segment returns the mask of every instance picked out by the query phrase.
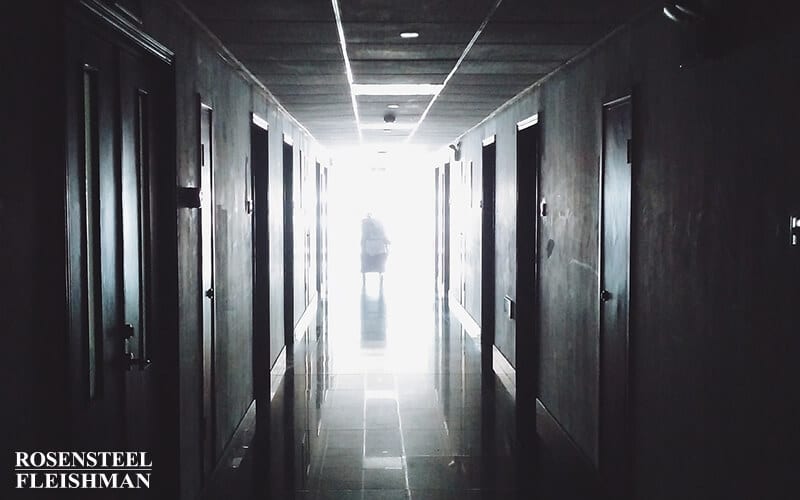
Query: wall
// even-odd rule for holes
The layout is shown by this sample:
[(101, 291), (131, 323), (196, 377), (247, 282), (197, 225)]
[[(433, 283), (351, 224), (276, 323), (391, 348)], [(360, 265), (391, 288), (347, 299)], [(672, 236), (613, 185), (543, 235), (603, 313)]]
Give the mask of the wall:
[[(693, 60), (691, 33), (680, 30), (655, 11), (633, 22), (511, 103), (461, 139), (466, 160), (480, 165), (480, 140), (497, 133), (497, 304), (505, 293), (514, 296), (516, 178), (515, 122), (539, 112), (543, 140), (540, 188), (549, 205), (549, 216), (541, 219), (539, 297), (539, 396), (589, 460), (596, 464), (598, 451), (598, 163), (601, 152), (603, 103), (633, 91), (634, 140), (631, 329), (633, 487), (635, 498), (783, 498), (797, 441), (798, 393), (791, 385), (797, 377), (798, 338), (790, 302), (798, 300), (798, 254), (788, 246), (788, 215), (800, 202), (788, 186), (798, 184), (794, 131), (800, 105), (796, 53), (797, 25), (785, 35), (738, 40), (731, 49)], [(514, 352), (515, 327), (497, 309), (496, 344), (512, 363), (534, 362)], [(480, 260), (469, 263), (479, 270)], [(749, 36), (753, 30), (736, 30)]]
[[(19, 43), (3, 45), (3, 66), (21, 68), (8, 75), (11, 95), (2, 134), (9, 156), (0, 173), (0, 226), (4, 287), (2, 306), (5, 380), (16, 380), (14, 387), (4, 383), (4, 400), (14, 411), (3, 415), (3, 428), (16, 430), (6, 449), (68, 449), (69, 433), (69, 405), (64, 374), (66, 369), (64, 220), (53, 214), (64, 214), (64, 150), (63, 27), (62, 2), (39, 0), (26, 3), (17, 15), (3, 22)], [(174, 52), (175, 134), (175, 182), (177, 186), (199, 186), (198, 144), (199, 98), (213, 106), (216, 224), (216, 342), (215, 346), (216, 448), (218, 458), (253, 399), (252, 346), (252, 253), (251, 220), (245, 209), (250, 150), (250, 112), (254, 112), (269, 121), (270, 337), (270, 367), (284, 347), (283, 314), (283, 180), (281, 146), (284, 134), (294, 139), (295, 151), (302, 150), (310, 169), (307, 185), (308, 210), (303, 224), (315, 228), (313, 166), (321, 151), (312, 137), (267, 94), (222, 55), (224, 51), (178, 2), (141, 1), (142, 29)], [(201, 343), (200, 220), (198, 211), (179, 207), (174, 220), (178, 254), (164, 257), (176, 261), (178, 289), (178, 331), (158, 332), (167, 336), (176, 335), (180, 353), (175, 421), (171, 423), (178, 432), (181, 498), (197, 498), (201, 487)], [(299, 260), (295, 288), (302, 290), (303, 262)], [(311, 272), (314, 277), (316, 252), (311, 250)], [(295, 159), (295, 175), (299, 175), (299, 162)]]
[[(216, 420), (216, 449), (220, 454), (253, 399), (251, 344), (252, 340), (252, 263), (251, 220), (245, 209), (246, 179), (249, 175), (250, 135), (250, 113), (255, 112), (269, 122), (270, 367), (284, 348), (283, 331), (283, 195), (282, 143), (284, 134), (294, 140), (295, 187), (299, 184), (300, 150), (311, 167), (319, 150), (312, 138), (259, 88), (219, 55), (220, 48), (179, 5), (145, 2), (145, 30), (176, 52), (177, 137), (178, 157), (177, 183), (181, 186), (198, 185), (197, 145), (198, 95), (214, 109), (216, 236), (215, 296), (217, 303), (215, 368)], [(200, 275), (197, 256), (199, 245), (199, 213), (183, 209), (178, 212), (179, 243), (181, 376), (181, 491), (184, 498), (193, 498), (199, 485), (199, 417), (201, 354), (198, 348), (198, 333), (201, 329)], [(303, 278), (302, 239), (295, 239), (295, 290), (302, 290)], [(312, 209), (304, 221), (315, 228), (315, 214)], [(306, 310), (304, 302), (294, 306), (298, 317)], [(310, 182), (307, 187), (313, 194), (314, 184)]]
[[(65, 256), (64, 221), (52, 216), (63, 210), (64, 172), (48, 170), (51, 165), (63, 165), (64, 136), (44, 133), (51, 128), (57, 130), (64, 106), (63, 94), (52, 90), (47, 82), (62, 78), (63, 68), (56, 49), (63, 46), (62, 5), (46, 0), (33, 0), (17, 6), (13, 16), (5, 16), (1, 22), (4, 41), (0, 54), (3, 68), (16, 68), (4, 77), (4, 89), (7, 97), (0, 126), (4, 157), (0, 172), (0, 275), (4, 284), (0, 293), (0, 334), (3, 338), (1, 395), (5, 409), (1, 413), (3, 456), (0, 460), (2, 488), (4, 494), (13, 481), (13, 450), (63, 449), (68, 441), (67, 390), (64, 366), (67, 348), (65, 335), (66, 313), (63, 292), (66, 286), (64, 268)], [(53, 17), (41, 18), (40, 13), (47, 8)], [(52, 415), (65, 415), (63, 419), (53, 419)]]

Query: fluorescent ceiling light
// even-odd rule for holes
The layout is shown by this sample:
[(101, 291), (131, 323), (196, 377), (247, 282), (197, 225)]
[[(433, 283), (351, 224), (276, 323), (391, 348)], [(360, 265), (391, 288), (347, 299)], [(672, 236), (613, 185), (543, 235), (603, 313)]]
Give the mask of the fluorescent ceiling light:
[(398, 109), (401, 107), (397, 104), (389, 104), (387, 107), (390, 109)]
[(414, 123), (400, 123), (402, 124), (394, 123), (360, 123), (360, 130), (409, 130), (413, 129), (417, 125)]
[(403, 467), (402, 462), (402, 457), (392, 457), (388, 456), (384, 457), (380, 456), (364, 456), (362, 466), (363, 469), (392, 470), (402, 470)]
[(402, 32), (399, 37), (406, 39), (410, 39), (419, 37), (419, 33), (417, 32)]
[(435, 95), (443, 88), (443, 84), (352, 84), (352, 90), (355, 95), (387, 96), (410, 95)]

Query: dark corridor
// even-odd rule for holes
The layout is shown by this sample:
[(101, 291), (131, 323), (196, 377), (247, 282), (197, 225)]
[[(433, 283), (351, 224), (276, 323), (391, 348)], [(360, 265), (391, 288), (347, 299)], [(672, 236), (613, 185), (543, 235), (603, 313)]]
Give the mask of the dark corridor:
[[(441, 304), (419, 299), (421, 289), (404, 287), (391, 272), (383, 282), (373, 276), (360, 286), (358, 280), (331, 280), (331, 300), (322, 307), (303, 340), (295, 344), (293, 353), (287, 356), (285, 375), (278, 379), (268, 416), (249, 413), (205, 498), (432, 499), (492, 498), (549, 499), (596, 498), (596, 488), (561, 451), (534, 443), (523, 446), (517, 438), (514, 393), (493, 373), (481, 372), (481, 344)], [(419, 287), (432, 288), (432, 280), (419, 279)], [(268, 436), (254, 436), (268, 426)]]
[[(239, 498), (515, 498), (625, 500), (784, 500), (798, 497), (800, 381), (800, 190), (796, 132), (800, 106), (800, 18), (789, 2), (596, 0), (12, 0), (2, 21), (4, 86), (1, 127), (4, 155), (0, 173), (0, 331), (3, 374), (0, 498), (198, 499)], [(118, 467), (85, 466), (99, 455), (122, 459)]]

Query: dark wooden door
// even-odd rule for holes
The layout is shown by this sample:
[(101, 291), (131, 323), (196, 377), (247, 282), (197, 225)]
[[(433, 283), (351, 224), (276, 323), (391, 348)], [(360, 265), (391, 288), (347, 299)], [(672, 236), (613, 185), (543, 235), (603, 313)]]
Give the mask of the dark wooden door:
[(603, 157), (601, 175), (600, 268), (600, 451), (600, 472), (606, 486), (615, 499), (627, 497), (628, 447), (628, 381), (629, 299), (631, 192), (631, 103), (629, 97), (607, 104), (603, 110)]
[(201, 294), (203, 322), (201, 335), (202, 355), (202, 441), (204, 477), (208, 477), (214, 465), (216, 452), (215, 447), (215, 410), (214, 369), (215, 323), (216, 317), (214, 281), (215, 277), (214, 172), (213, 111), (210, 106), (200, 103), (198, 109), (200, 118), (198, 126), (198, 145), (200, 172), (200, 187), (202, 196), (200, 212), (201, 226), (201, 253), (200, 257), (201, 273)]
[[(516, 303), (511, 307), (516, 326), (515, 347), (516, 370), (517, 382), (517, 411), (518, 439), (522, 447), (534, 449), (536, 442), (536, 399), (538, 395), (538, 365), (539, 361), (537, 284), (538, 276), (538, 224), (539, 216), (537, 204), (539, 197), (538, 187), (540, 171), (541, 135), (538, 117), (534, 120), (526, 120), (524, 125), (518, 125), (517, 138), (517, 158), (516, 173), (517, 177), (516, 244), (517, 263), (516, 278)], [(531, 452), (521, 464), (527, 471), (531, 470), (531, 462), (525, 462), (535, 455)]]
[(81, 27), (71, 26), (68, 34), (67, 79), (67, 170), (67, 209), (68, 275), (70, 322), (69, 327), (72, 405), (74, 441), (90, 448), (121, 448), (124, 438), (124, 378), (123, 357), (124, 349), (123, 306), (120, 196), (117, 162), (118, 147), (115, 136), (119, 93), (117, 82), (117, 49), (112, 43), (91, 34)]
[(496, 300), (495, 282), (496, 278), (495, 259), (495, 202), (496, 180), (496, 144), (492, 142), (483, 146), (482, 153), (482, 172), (481, 219), (482, 228), (481, 241), (481, 326), (482, 356), (484, 367), (491, 370), (492, 348), (494, 340)]
[(257, 123), (251, 123), (251, 165), (254, 208), (252, 220), (253, 242), (253, 370), (255, 397), (258, 411), (268, 411), (269, 395), (269, 381), (270, 355), (269, 351), (270, 337), (269, 327), (270, 323), (269, 238), (269, 211), (268, 207), (269, 179), (269, 132)]
[(165, 371), (156, 372), (159, 351), (153, 335), (170, 313), (164, 309), (157, 315), (152, 284), (156, 269), (154, 232), (160, 211), (156, 194), (165, 162), (167, 119), (165, 85), (168, 72), (164, 64), (78, 16), (66, 26), (66, 99), (67, 109), (66, 148), (67, 162), (66, 211), (70, 381), (73, 441), (83, 448), (129, 450), (156, 453), (162, 448), (159, 431), (168, 426), (159, 397), (171, 380), (164, 380)]
[(294, 179), (293, 146), (283, 142), (283, 180), (284, 188), (283, 192), (284, 200), (283, 214), (284, 234), (284, 263), (284, 326), (285, 344), (290, 347), (294, 341), (294, 217)]
[(438, 299), (440, 293), (441, 273), (441, 229), (442, 223), (441, 218), (441, 201), (442, 197), (441, 190), (441, 170), (438, 166), (434, 171), (434, 176), (435, 180), (434, 184), (435, 198), (434, 208), (435, 226), (434, 251), (435, 295)]
[(122, 259), (123, 315), (126, 337), (123, 346), (127, 371), (125, 375), (127, 432), (128, 444), (138, 449), (153, 450), (158, 442), (157, 430), (159, 424), (158, 379), (153, 365), (155, 320), (152, 280), (154, 265), (153, 219), (155, 214), (154, 185), (159, 164), (157, 154), (160, 150), (157, 115), (160, 111), (159, 92), (161, 88), (158, 69), (148, 57), (122, 50), (119, 57), (120, 85), (120, 138), (121, 239)]

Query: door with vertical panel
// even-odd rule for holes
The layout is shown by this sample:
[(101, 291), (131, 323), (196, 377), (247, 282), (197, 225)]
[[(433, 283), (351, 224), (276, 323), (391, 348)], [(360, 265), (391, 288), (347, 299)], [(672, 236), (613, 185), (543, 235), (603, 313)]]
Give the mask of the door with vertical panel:
[(118, 145), (115, 137), (119, 91), (117, 83), (116, 49), (112, 43), (91, 34), (80, 26), (69, 26), (68, 31), (66, 91), (67, 101), (67, 264), (68, 274), (70, 383), (74, 440), (93, 449), (121, 449), (124, 439), (124, 339), (128, 332), (124, 325), (122, 256), (119, 175), (117, 163)]
[(599, 447), (600, 471), (604, 484), (614, 498), (624, 498), (628, 495), (627, 481), (629, 462), (629, 437), (627, 433), (629, 408), (628, 391), (629, 375), (628, 371), (630, 250), (632, 136), (631, 101), (628, 96), (605, 105), (603, 109), (603, 148), (600, 191), (601, 202), (600, 229), (600, 406)]
[(161, 134), (157, 133), (156, 115), (159, 111), (159, 83), (157, 69), (149, 59), (136, 53), (121, 50), (119, 59), (120, 83), (120, 169), (123, 289), (123, 320), (126, 330), (124, 339), (127, 433), (129, 446), (150, 451), (156, 447), (159, 409), (157, 379), (153, 362), (164, 362), (154, 357), (156, 331), (153, 277), (155, 241), (153, 237), (154, 187), (158, 166), (157, 153), (160, 149), (158, 142)]
[(442, 210), (442, 264), (441, 268), (442, 278), (442, 289), (443, 297), (447, 298), (450, 286), (450, 274), (451, 270), (450, 253), (451, 244), (450, 240), (451, 232), (450, 216), (451, 212), (450, 199), (451, 188), (450, 183), (450, 163), (446, 163), (443, 168), (442, 181), (441, 179), (442, 198), (441, 202)]
[(157, 217), (157, 169), (163, 163), (163, 136), (156, 127), (167, 122), (163, 117), (165, 65), (96, 26), (75, 18), (66, 27), (66, 154), (67, 182), (65, 186), (69, 328), (70, 383), (74, 440), (86, 448), (156, 452), (161, 444), (157, 436), (160, 428), (159, 385), (151, 360), (158, 357), (155, 333), (161, 326), (153, 304), (154, 246), (153, 230)]
[(258, 412), (268, 412), (269, 396), (270, 326), (269, 226), (269, 135), (267, 122), (253, 114), (251, 118), (250, 134), (251, 144), (251, 183), (253, 195), (252, 237), (253, 253), (253, 371), (255, 397)]
[(209, 478), (216, 456), (214, 431), (215, 427), (214, 355), (215, 323), (216, 318), (214, 280), (215, 268), (214, 201), (214, 154), (213, 131), (213, 109), (208, 105), (199, 102), (198, 150), (200, 173), (200, 186), (202, 198), (200, 211), (201, 227), (201, 253), (200, 257), (201, 275), (201, 293), (203, 323), (201, 335), (202, 355), (202, 441), (204, 478)]
[(283, 181), (284, 187), (283, 191), (284, 201), (283, 213), (284, 235), (284, 250), (283, 254), (284, 274), (284, 327), (285, 343), (288, 347), (293, 344), (294, 340), (294, 261), (294, 161), (293, 145), (288, 142), (289, 138), (284, 135), (283, 152)]
[(441, 229), (441, 213), (440, 202), (441, 198), (440, 185), (440, 167), (434, 168), (434, 193), (435, 197), (434, 208), (435, 225), (434, 246), (434, 255), (435, 297), (439, 297), (441, 274), (441, 239), (440, 235)]
[(319, 162), (316, 162), (314, 171), (315, 175), (315, 181), (316, 203), (315, 207), (316, 219), (315, 229), (316, 233), (316, 245), (315, 249), (316, 257), (316, 266), (315, 287), (317, 294), (321, 294), (322, 290), (323, 251), (323, 233), (325, 224), (324, 217), (324, 210), (323, 206), (324, 202), (323, 181), (323, 175), (322, 168)]
[[(517, 385), (517, 414), (518, 438), (522, 446), (532, 449), (536, 446), (536, 401), (538, 394), (539, 343), (538, 336), (538, 300), (537, 296), (538, 278), (538, 227), (540, 213), (537, 206), (539, 198), (539, 181), (541, 166), (541, 127), (538, 114), (517, 123), (517, 156), (516, 175), (517, 179), (516, 220), (516, 256), (517, 260), (516, 279), (516, 304), (510, 307), (516, 323), (515, 350)], [(532, 465), (526, 461), (525, 466)]]
[(494, 342), (496, 294), (495, 287), (496, 278), (495, 257), (495, 222), (496, 162), (496, 145), (493, 138), (491, 142), (485, 142), (482, 149), (482, 167), (481, 220), (481, 321), (482, 357), (487, 368), (491, 369), (491, 360), (492, 346)]

